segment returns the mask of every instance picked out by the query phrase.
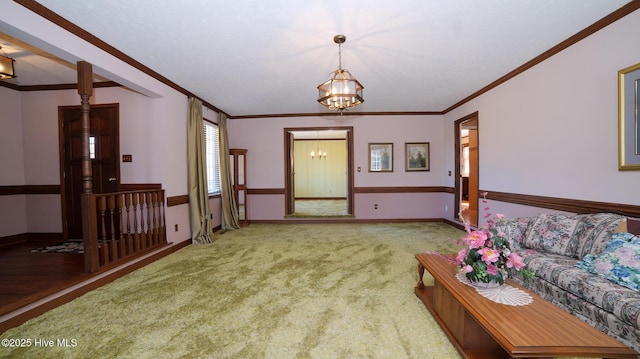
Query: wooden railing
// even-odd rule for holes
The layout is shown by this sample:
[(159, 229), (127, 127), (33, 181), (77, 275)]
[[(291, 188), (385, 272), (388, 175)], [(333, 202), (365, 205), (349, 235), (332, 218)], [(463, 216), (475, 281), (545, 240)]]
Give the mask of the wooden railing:
[(142, 253), (166, 244), (165, 203), (164, 190), (145, 190), (141, 191), (119, 192), (100, 194), (83, 194), (83, 208), (87, 208), (83, 215), (85, 272), (95, 272), (100, 268), (112, 263), (124, 261)]

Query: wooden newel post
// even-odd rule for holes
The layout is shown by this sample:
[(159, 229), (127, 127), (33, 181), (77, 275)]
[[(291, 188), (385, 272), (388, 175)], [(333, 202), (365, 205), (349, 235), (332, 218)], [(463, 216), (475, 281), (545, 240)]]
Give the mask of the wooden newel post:
[(77, 64), (78, 92), (81, 98), (81, 115), (82, 167), (82, 172), (83, 192), (81, 196), (82, 221), (83, 233), (84, 257), (84, 268), (85, 272), (93, 272), (97, 271), (99, 267), (97, 230), (95, 201), (93, 197), (92, 188), (93, 181), (92, 174), (92, 165), (90, 155), (90, 107), (89, 100), (93, 91), (93, 79), (92, 64), (80, 60)]
[(81, 121), (82, 159), (82, 169), (83, 193), (92, 193), (92, 171), (90, 155), (90, 143), (89, 139), (90, 135), (90, 107), (89, 100), (93, 91), (92, 82), (92, 65), (84, 61), (79, 61), (77, 64), (78, 92), (81, 98), (81, 112), (82, 116)]

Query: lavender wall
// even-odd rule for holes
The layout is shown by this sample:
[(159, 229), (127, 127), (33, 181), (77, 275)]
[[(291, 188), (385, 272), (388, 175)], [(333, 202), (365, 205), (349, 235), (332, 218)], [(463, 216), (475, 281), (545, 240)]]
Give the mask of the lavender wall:
[[(640, 31), (640, 10), (622, 19), (464, 105), (445, 115), (446, 129), (445, 157), (449, 167), (453, 160), (453, 121), (475, 111), (479, 111), (480, 173), (480, 188), (485, 190), (636, 205), (640, 205), (640, 171), (618, 171), (618, 106), (617, 71), (640, 62), (640, 47), (634, 45), (636, 36)], [(520, 209), (514, 209), (514, 213), (523, 213)], [(448, 181), (447, 185), (452, 186), (454, 181)], [(538, 208), (528, 212), (539, 212)]]
[[(22, 122), (21, 124), (22, 109), (20, 105), (20, 96), (18, 92), (6, 88), (0, 87), (0, 123), (0, 163), (3, 169), (0, 173), (0, 185), (4, 186), (25, 184), (25, 178)], [(20, 233), (25, 233), (28, 227), (26, 215), (27, 211), (26, 196), (22, 195), (0, 196), (0, 237)]]
[[(266, 118), (254, 119), (234, 119), (229, 121), (229, 138), (231, 147), (248, 149), (247, 162), (247, 185), (249, 189), (283, 189), (285, 185), (284, 129), (296, 127), (329, 127), (346, 126), (353, 127), (354, 147), (354, 169), (360, 167), (361, 171), (354, 173), (354, 187), (405, 187), (442, 186), (445, 177), (443, 125), (442, 116), (352, 116), (346, 115), (341, 118), (335, 117)], [(354, 197), (354, 213), (357, 219), (436, 218), (441, 218), (444, 212), (445, 198), (440, 194), (424, 193), (420, 194), (360, 193)], [(248, 213), (250, 220), (283, 220), (285, 212), (285, 195), (268, 195), (253, 195), (249, 196)], [(431, 147), (430, 172), (405, 172), (404, 146), (406, 142), (429, 142)], [(377, 173), (368, 173), (368, 144), (377, 142), (394, 143), (394, 161), (393, 172)], [(374, 210), (374, 204), (378, 204), (378, 209)]]

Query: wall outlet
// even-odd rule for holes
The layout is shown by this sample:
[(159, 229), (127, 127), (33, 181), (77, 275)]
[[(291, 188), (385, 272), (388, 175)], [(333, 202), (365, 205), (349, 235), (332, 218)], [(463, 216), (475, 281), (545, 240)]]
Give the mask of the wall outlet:
[(178, 232), (178, 224), (175, 224), (175, 232)]
[(377, 210), (378, 208), (378, 204), (374, 204), (374, 209)]

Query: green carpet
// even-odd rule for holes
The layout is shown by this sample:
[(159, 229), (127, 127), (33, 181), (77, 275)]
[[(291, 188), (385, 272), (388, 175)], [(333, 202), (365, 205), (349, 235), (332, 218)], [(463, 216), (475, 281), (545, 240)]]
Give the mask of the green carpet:
[(348, 214), (346, 200), (295, 200), (295, 213), (288, 215), (288, 217), (323, 217), (327, 218), (334, 217), (354, 217)]
[[(217, 235), (214, 244), (187, 247), (5, 333), (0, 338), (31, 338), (31, 348), (0, 347), (0, 357), (23, 358), (172, 358), (184, 357), (205, 358), (459, 358), (458, 354), (413, 291), (417, 278), (417, 263), (413, 255), (426, 249), (449, 252), (450, 238), (463, 238), (463, 232), (441, 223), (408, 223), (404, 224), (333, 224), (285, 225), (253, 224), (240, 230)], [(57, 341), (53, 347), (34, 347), (35, 339)], [(69, 339), (76, 347), (59, 347), (57, 339)]]

